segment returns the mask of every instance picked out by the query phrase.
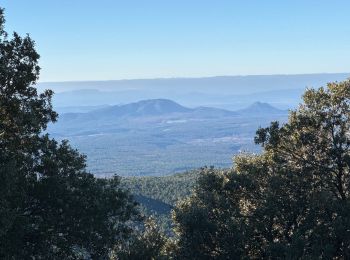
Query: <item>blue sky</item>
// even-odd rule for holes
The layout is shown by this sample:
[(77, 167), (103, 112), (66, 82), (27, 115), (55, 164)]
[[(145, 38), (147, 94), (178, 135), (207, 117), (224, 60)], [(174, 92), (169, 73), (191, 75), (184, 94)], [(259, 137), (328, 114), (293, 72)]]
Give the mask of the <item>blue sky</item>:
[(40, 64), (42, 68), (40, 81), (100, 80), (167, 77), (190, 77), (224, 75), (276, 74), (313, 73), (330, 72), (350, 72), (350, 1), (334, 0), (264, 0), (217, 1), (195, 0), (124, 0), (61, 0), (57, 1), (39, 0), (0, 0), (0, 6), (6, 8), (7, 30), (30, 34), (37, 44), (37, 49), (41, 56)]

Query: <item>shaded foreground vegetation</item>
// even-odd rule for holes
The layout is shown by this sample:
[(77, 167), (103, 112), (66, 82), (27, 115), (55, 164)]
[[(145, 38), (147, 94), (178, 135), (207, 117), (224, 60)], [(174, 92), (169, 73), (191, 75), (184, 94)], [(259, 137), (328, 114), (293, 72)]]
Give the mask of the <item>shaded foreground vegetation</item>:
[[(122, 188), (119, 178), (99, 179), (86, 171), (85, 158), (69, 146), (66, 141), (59, 143), (43, 133), (48, 123), (56, 121), (57, 115), (52, 109), (51, 100), (53, 93), (49, 89), (40, 95), (34, 87), (39, 74), (38, 61), (39, 57), (34, 48), (34, 42), (27, 36), (23, 38), (15, 34), (10, 39), (4, 29), (4, 19), (2, 9), (0, 15), (0, 244), (0, 259), (350, 259), (350, 253), (350, 168), (350, 81), (329, 84), (326, 88), (305, 91), (303, 104), (296, 110), (290, 113), (288, 122), (281, 126), (275, 121), (268, 128), (258, 129), (255, 141), (263, 147), (261, 155), (242, 154), (234, 158), (233, 168), (226, 170), (207, 168), (202, 170), (191, 194), (187, 185), (192, 179), (191, 174), (177, 180), (178, 187), (172, 187), (166, 179), (155, 179), (160, 185), (153, 191), (143, 190), (143, 187), (149, 187), (147, 178), (137, 184), (135, 180), (122, 181), (136, 192), (154, 194), (173, 207), (172, 215), (174, 237), (170, 239), (160, 232), (154, 220), (143, 217), (129, 193)], [(175, 200), (182, 196), (188, 197), (174, 205)], [(175, 196), (163, 197), (173, 191)]]
[(349, 149), (350, 145), (349, 133), (350, 115), (350, 81), (328, 84), (327, 88), (306, 91), (303, 104), (297, 110), (290, 113), (289, 122), (281, 126), (276, 122), (271, 123), (270, 127), (257, 130), (256, 142), (262, 145), (265, 151), (260, 155), (243, 154), (235, 158), (234, 169), (226, 171), (207, 170), (200, 179), (193, 195), (181, 203), (174, 211), (175, 230), (179, 238), (178, 244), (180, 258), (201, 259), (231, 258), (244, 259), (258, 258), (271, 259), (279, 258), (296, 259), (337, 259), (350, 257), (350, 208), (349, 191), (350, 175), (349, 171), (350, 161)]

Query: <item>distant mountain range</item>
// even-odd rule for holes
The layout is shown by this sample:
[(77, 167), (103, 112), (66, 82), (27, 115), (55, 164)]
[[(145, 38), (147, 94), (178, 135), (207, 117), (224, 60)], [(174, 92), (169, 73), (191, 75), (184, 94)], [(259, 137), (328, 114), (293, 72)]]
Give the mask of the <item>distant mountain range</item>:
[(99, 133), (109, 131), (111, 128), (116, 129), (140, 127), (152, 124), (171, 124), (185, 122), (189, 121), (208, 120), (214, 119), (218, 120), (226, 118), (234, 121), (235, 118), (242, 117), (250, 118), (259, 117), (282, 116), (287, 115), (287, 110), (280, 110), (266, 103), (256, 102), (245, 108), (240, 110), (234, 111), (219, 108), (205, 107), (188, 108), (168, 99), (152, 99), (148, 100), (143, 100), (123, 105), (108, 106), (83, 113), (64, 113), (59, 116), (58, 122), (50, 126), (49, 130), (53, 133), (68, 133), (73, 136), (76, 133), (81, 133), (82, 129), (86, 132), (90, 132), (94, 130)]
[(148, 99), (121, 105), (107, 106), (82, 113), (64, 113), (60, 115), (57, 123), (49, 125), (47, 132), (58, 140), (69, 139), (73, 146), (88, 155), (88, 165), (93, 173), (103, 176), (109, 176), (116, 173), (124, 176), (133, 175), (162, 175), (191, 169), (207, 165), (213, 165), (225, 167), (231, 164), (232, 155), (240, 151), (258, 151), (253, 142), (254, 132), (261, 126), (266, 126), (273, 120), (284, 122), (287, 117), (287, 110), (281, 110), (262, 102), (256, 102), (243, 109), (234, 111), (218, 108), (202, 106), (191, 108), (168, 99)]
[(72, 145), (88, 156), (88, 168), (95, 174), (102, 176), (117, 174), (125, 176), (164, 175), (196, 168), (206, 165), (213, 165), (219, 167), (229, 167), (232, 163), (232, 156), (243, 151), (259, 152), (259, 148), (253, 143), (257, 128), (268, 126), (271, 121), (285, 122), (288, 116), (287, 109), (296, 107), (306, 87), (320, 87), (328, 82), (345, 80), (350, 74), (311, 74), (309, 75), (288, 75), (202, 78), (194, 79), (169, 79), (81, 82), (49, 83), (39, 84), (39, 88), (51, 88), (57, 92), (53, 99), (54, 109), (58, 111), (60, 116), (57, 123), (49, 125), (47, 132), (57, 140), (68, 139)]
[(57, 93), (61, 92), (85, 89), (97, 89), (101, 91), (138, 91), (143, 90), (148, 91), (165, 92), (170, 91), (171, 93), (186, 92), (218, 93), (218, 90), (227, 93), (239, 95), (243, 95), (265, 91), (290, 89), (310, 87), (318, 87), (325, 84), (330, 81), (343, 80), (349, 77), (350, 73), (321, 73), (317, 74), (306, 74), (284, 75), (258, 75), (236, 76), (224, 76), (193, 78), (168, 78), (119, 80), (99, 81), (56, 82), (42, 82), (38, 84), (38, 89), (52, 89)]
[(243, 116), (241, 115), (253, 117), (255, 115), (259, 116), (270, 115), (275, 115), (277, 114), (282, 115), (287, 113), (287, 111), (278, 109), (266, 103), (260, 102), (256, 102), (244, 109), (233, 111), (223, 109), (208, 107), (189, 108), (181, 105), (171, 100), (165, 99), (152, 99), (148, 100), (143, 100), (129, 104), (110, 106), (83, 113), (68, 113), (60, 115), (60, 122), (64, 124), (67, 121), (75, 121), (77, 124), (79, 121), (114, 120), (114, 122), (127, 119), (140, 118), (144, 119), (149, 117), (156, 118), (198, 119)]
[(189, 107), (205, 106), (222, 108), (232, 110), (242, 109), (255, 101), (266, 102), (283, 109), (295, 107), (300, 102), (300, 98), (306, 87), (319, 87), (331, 81), (340, 81), (349, 77), (350, 73), (337, 73), (335, 74), (316, 74), (294, 75), (238, 76), (230, 76), (199, 78), (144, 79), (134, 80), (95, 81), (81, 82), (61, 82), (39, 83), (38, 88), (42, 90), (48, 88), (53, 89), (56, 93), (53, 99), (54, 107), (59, 112), (85, 112), (93, 109), (97, 106), (115, 105), (126, 104), (140, 100), (149, 99), (170, 99)]

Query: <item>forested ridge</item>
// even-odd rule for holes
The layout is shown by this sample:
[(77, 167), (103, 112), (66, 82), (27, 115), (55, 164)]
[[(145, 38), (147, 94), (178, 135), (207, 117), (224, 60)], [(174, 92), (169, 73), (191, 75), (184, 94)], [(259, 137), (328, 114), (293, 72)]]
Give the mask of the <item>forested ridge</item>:
[(127, 177), (121, 179), (122, 184), (133, 194), (146, 196), (163, 202), (173, 206), (181, 199), (190, 195), (199, 176), (201, 172), (201, 168), (197, 170), (189, 171), (183, 173), (179, 173), (172, 175), (157, 177)]
[[(52, 107), (53, 92), (49, 89), (39, 94), (35, 86), (40, 70), (38, 63), (40, 57), (35, 48), (35, 42), (28, 36), (22, 37), (16, 33), (9, 35), (5, 30), (4, 10), (0, 10), (0, 259), (350, 259), (350, 80), (331, 83), (324, 87), (305, 90), (302, 104), (290, 113), (287, 123), (272, 122), (268, 127), (258, 129), (254, 142), (262, 146), (262, 152), (258, 154), (241, 153), (233, 158), (233, 167), (228, 169), (203, 168), (197, 171), (165, 177), (139, 178), (98, 178), (86, 170), (86, 157), (70, 146), (68, 141), (57, 142), (45, 132), (48, 124), (59, 119)], [(171, 213), (170, 236), (162, 231), (150, 212), (141, 210), (135, 199), (147, 204), (147, 198), (169, 205)]]

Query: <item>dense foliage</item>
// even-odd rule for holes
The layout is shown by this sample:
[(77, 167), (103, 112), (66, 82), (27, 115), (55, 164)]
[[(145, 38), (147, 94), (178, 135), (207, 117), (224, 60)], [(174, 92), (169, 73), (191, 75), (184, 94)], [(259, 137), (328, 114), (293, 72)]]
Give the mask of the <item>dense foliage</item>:
[(172, 230), (171, 209), (175, 206), (177, 202), (185, 198), (191, 194), (194, 187), (200, 174), (201, 170), (194, 170), (165, 176), (129, 177), (121, 178), (121, 186), (132, 194), (135, 200), (140, 204), (139, 208), (143, 215), (148, 216), (152, 216), (155, 220), (158, 226), (169, 236), (173, 236), (174, 234)]
[(151, 218), (146, 219), (142, 231), (134, 232), (127, 241), (123, 243), (120, 247), (115, 250), (115, 254), (111, 257), (112, 260), (116, 259), (125, 260), (134, 259), (132, 260), (165, 259), (169, 259), (172, 251), (172, 247), (173, 243), (166, 238), (163, 234), (159, 232), (159, 229), (155, 221)]
[(281, 126), (276, 122), (271, 123), (270, 127), (257, 130), (256, 141), (265, 149), (261, 155), (244, 154), (237, 156), (232, 170), (220, 171), (212, 169), (206, 169), (201, 177), (193, 195), (181, 203), (174, 211), (174, 219), (176, 223), (176, 232), (179, 238), (177, 256), (181, 259), (298, 259), (350, 259), (350, 195), (349, 191), (350, 175), (350, 81), (331, 83), (325, 88), (307, 90), (304, 95), (304, 103), (295, 111), (291, 112), (287, 123)]
[(119, 187), (119, 178), (114, 178), (108, 181), (96, 178), (85, 171), (85, 157), (71, 148), (67, 142), (58, 143), (43, 132), (49, 122), (56, 122), (57, 115), (52, 109), (51, 102), (52, 90), (39, 94), (34, 86), (39, 74), (38, 55), (29, 36), (23, 38), (14, 32), (12, 39), (5, 33), (3, 10), (0, 9), (0, 195), (0, 259), (74, 259), (91, 257), (95, 259), (105, 259), (119, 243), (129, 236), (132, 231), (128, 222), (139, 217), (130, 195)]
[(158, 200), (173, 206), (180, 200), (190, 195), (195, 184), (200, 174), (200, 170), (195, 170), (166, 176), (157, 177), (153, 176), (141, 177), (130, 177), (122, 178), (121, 181), (124, 187), (128, 189), (132, 193), (138, 195), (142, 195), (153, 199)]

